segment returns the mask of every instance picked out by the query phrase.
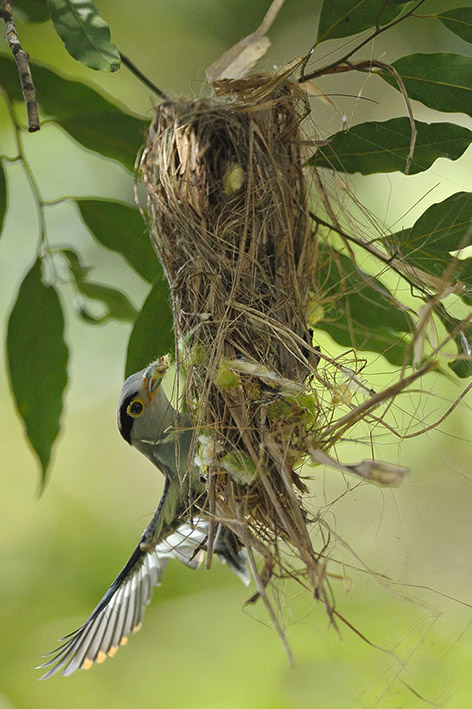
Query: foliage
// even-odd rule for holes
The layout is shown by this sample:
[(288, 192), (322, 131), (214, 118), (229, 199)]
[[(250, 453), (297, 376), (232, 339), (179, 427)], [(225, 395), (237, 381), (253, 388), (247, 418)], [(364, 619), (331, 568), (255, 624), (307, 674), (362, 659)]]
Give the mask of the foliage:
[[(126, 363), (127, 374), (172, 348), (171, 315), (168, 288), (149, 242), (138, 209), (121, 202), (95, 199), (75, 199), (80, 215), (96, 242), (117, 253), (152, 287), (139, 314), (121, 290), (92, 281), (77, 249), (69, 245), (55, 252), (48, 248), (44, 217), (36, 253), (32, 246), (33, 267), (24, 278), (11, 314), (8, 335), (9, 371), (16, 404), (45, 475), (59, 426), (63, 393), (67, 380), (67, 350), (62, 338), (63, 320), (60, 292), (65, 281), (73, 284), (77, 295), (77, 313), (92, 326), (114, 319), (133, 322)], [(456, 293), (466, 306), (472, 304), (472, 265), (463, 249), (470, 243), (471, 195), (459, 193), (429, 208), (410, 229), (385, 236), (374, 246), (354, 233), (341, 219), (334, 224), (330, 213), (313, 215), (323, 260), (313, 287), (315, 327), (326, 330), (342, 346), (378, 352), (397, 365), (413, 361), (417, 315), (397, 293), (359, 267), (358, 256), (365, 252), (397, 273), (403, 284), (431, 308), (431, 315), (455, 342), (458, 357), (450, 365), (458, 377), (470, 376), (471, 327), (454, 312), (450, 313), (445, 291)], [(370, 59), (369, 41), (401, 22), (407, 23), (424, 1), (364, 0), (324, 0), (315, 39), (299, 83), (341, 71), (372, 71), (408, 98), (439, 112), (472, 114), (472, 57), (450, 53), (412, 54), (399, 58), (390, 68)], [(471, 143), (471, 131), (450, 120), (437, 122), (412, 121), (405, 116), (382, 122), (369, 121), (326, 137), (308, 161), (322, 176), (326, 170), (367, 175), (397, 171), (412, 175), (429, 169), (438, 158), (457, 160)], [(104, 92), (64, 78), (32, 57), (30, 61), (43, 123), (57, 124), (82, 146), (106, 158), (118, 161), (132, 174), (147, 122), (105, 97)], [(70, 55), (92, 69), (113, 72), (120, 68), (120, 53), (111, 40), (109, 28), (92, 3), (75, 0), (17, 1), (14, 6), (28, 22), (46, 22), (49, 17)], [(14, 62), (8, 55), (0, 55), (0, 88), (9, 105), (18, 154), (0, 156), (0, 230), (8, 207), (4, 167), (7, 161), (19, 161), (29, 170), (18, 113), (23, 97)], [(472, 20), (470, 8), (464, 7), (423, 17), (425, 23), (440, 23), (464, 42), (471, 42)], [(326, 41), (355, 36), (350, 50), (327, 65), (322, 63)], [(44, 381), (39, 402), (30, 401), (32, 382)], [(43, 214), (48, 207), (32, 180), (32, 189)], [(366, 46), (368, 61), (355, 61), (352, 56)], [(58, 262), (67, 272), (66, 279), (57, 278)], [(146, 324), (154, 312), (152, 333)], [(35, 342), (33, 346), (31, 322), (35, 322)], [(98, 315), (93, 303), (100, 303)], [(411, 138), (416, 127), (416, 142)]]

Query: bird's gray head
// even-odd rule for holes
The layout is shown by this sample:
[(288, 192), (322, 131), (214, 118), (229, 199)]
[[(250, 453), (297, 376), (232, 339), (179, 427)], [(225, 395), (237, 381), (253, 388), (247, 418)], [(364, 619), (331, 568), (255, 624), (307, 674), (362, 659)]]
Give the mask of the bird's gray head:
[(122, 388), (117, 413), (118, 427), (122, 436), (129, 444), (141, 448), (140, 443), (151, 443), (159, 437), (163, 429), (173, 417), (174, 410), (161, 387), (162, 378), (165, 370), (160, 359), (146, 368), (128, 377)]

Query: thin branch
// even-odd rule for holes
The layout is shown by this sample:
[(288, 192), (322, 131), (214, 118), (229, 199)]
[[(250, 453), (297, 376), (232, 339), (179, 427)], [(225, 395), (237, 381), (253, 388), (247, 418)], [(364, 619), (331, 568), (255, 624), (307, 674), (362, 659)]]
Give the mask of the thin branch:
[(453, 403), (441, 417), (436, 421), (417, 432), (406, 434), (401, 435), (402, 440), (415, 437), (418, 435), (426, 433), (426, 432), (436, 428), (452, 413), (459, 404), (472, 389), (472, 383), (470, 383), (460, 394)]
[(262, 36), (266, 34), (272, 25), (276, 18), (285, 1), (286, 0), (273, 0), (268, 10), (265, 15), (261, 24), (257, 29), (256, 32)]
[(326, 221), (310, 211), (310, 217), (317, 223), (332, 230), (338, 234), (344, 239), (353, 243), (359, 246), (387, 265), (390, 269), (399, 274), (412, 288), (416, 288), (424, 298), (429, 298), (431, 294), (424, 285), (437, 289), (441, 288), (444, 281), (404, 262), (399, 258), (385, 254), (377, 247), (373, 244), (346, 232), (337, 226)]
[(145, 85), (149, 88), (161, 98), (165, 100), (169, 98), (166, 94), (162, 91), (142, 73), (130, 59), (126, 56), (120, 52), (120, 56), (121, 60), (134, 75)]
[(357, 63), (351, 65), (354, 70), (370, 72), (374, 68), (380, 68), (390, 73), (394, 78), (403, 97), (406, 107), (410, 122), (411, 132), (409, 151), (405, 168), (404, 174), (408, 175), (415, 148), (417, 135), (417, 131), (412, 108), (411, 103), (402, 78), (396, 69), (392, 66), (376, 60), (370, 60)]
[(352, 55), (382, 33), (390, 29), (397, 24), (413, 14), (426, 0), (419, 0), (414, 7), (403, 15), (382, 27), (376, 27), (372, 34), (362, 41), (353, 49), (345, 55), (336, 61), (318, 70), (316, 70), (307, 75), (304, 74), (304, 70), (317, 45), (316, 41), (306, 56), (306, 57), (301, 69), (301, 75), (298, 81), (302, 83), (328, 73), (335, 73), (337, 68), (348, 61)]
[(347, 61), (329, 70), (326, 70), (326, 74), (335, 73), (341, 73), (353, 70), (365, 72), (370, 72), (375, 68), (382, 69), (393, 76), (403, 97), (406, 107), (410, 122), (411, 132), (410, 144), (404, 174), (408, 175), (412, 160), (417, 136), (417, 131), (411, 104), (407, 91), (402, 78), (396, 69), (392, 66), (376, 60), (367, 60), (354, 63)]
[(48, 249), (47, 244), (45, 213), (45, 208), (46, 204), (42, 197), (40, 190), (33, 171), (27, 159), (22, 140), (22, 130), (16, 118), (10, 97), (4, 89), (3, 93), (5, 97), (7, 109), (14, 131), (14, 136), (17, 154), (13, 161), (18, 161), (22, 166), (34, 197), (37, 208), (40, 227), (40, 235), (38, 248), (39, 252), (43, 251)]
[(385, 401), (392, 398), (419, 378), (423, 376), (437, 367), (437, 362), (432, 362), (425, 365), (410, 375), (384, 390), (374, 395), (336, 421), (327, 429), (323, 433), (323, 441), (328, 440), (328, 436), (337, 431), (336, 437), (339, 438), (343, 431), (351, 426), (366, 415), (367, 413), (376, 408)]
[(12, 8), (10, 0), (2, 0), (0, 14), (5, 24), (5, 39), (16, 62), (18, 70), (27, 112), (28, 124), (28, 132), (35, 132), (40, 130), (40, 124), (36, 96), (36, 92), (33, 81), (29, 64), (29, 54), (22, 49), (18, 36), (14, 21)]

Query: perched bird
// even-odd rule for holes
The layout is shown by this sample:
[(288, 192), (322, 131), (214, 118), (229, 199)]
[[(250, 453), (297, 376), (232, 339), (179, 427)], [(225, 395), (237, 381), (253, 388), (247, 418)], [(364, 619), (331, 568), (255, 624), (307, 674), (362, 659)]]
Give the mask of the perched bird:
[[(164, 490), (156, 512), (128, 561), (85, 623), (77, 630), (64, 638), (64, 642), (40, 668), (52, 668), (40, 678), (45, 679), (62, 670), (62, 675), (69, 675), (79, 668), (87, 669), (115, 654), (119, 646), (126, 644), (128, 634), (140, 628), (145, 608), (150, 601), (154, 586), (160, 584), (166, 565), (170, 559), (177, 558), (191, 568), (197, 568), (201, 562), (208, 543), (209, 521), (192, 514), (192, 506), (198, 497), (202, 503), (205, 493), (205, 487), (199, 470), (190, 459), (192, 452), (192, 430), (189, 416), (176, 411), (167, 398), (160, 384), (168, 363), (162, 358), (147, 368), (130, 376), (124, 383), (118, 406), (118, 425), (121, 434), (126, 441), (144, 454), (165, 476)], [(219, 525), (213, 545), (213, 550), (247, 586), (249, 580), (245, 552), (239, 539), (231, 530)]]

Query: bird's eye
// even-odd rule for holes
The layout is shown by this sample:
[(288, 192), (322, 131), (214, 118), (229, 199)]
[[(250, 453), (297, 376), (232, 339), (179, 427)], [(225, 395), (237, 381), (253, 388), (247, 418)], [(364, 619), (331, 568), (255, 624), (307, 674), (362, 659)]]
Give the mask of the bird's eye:
[(144, 406), (143, 402), (139, 399), (134, 399), (129, 405), (127, 410), (128, 415), (134, 418), (138, 417), (142, 414), (144, 410)]

